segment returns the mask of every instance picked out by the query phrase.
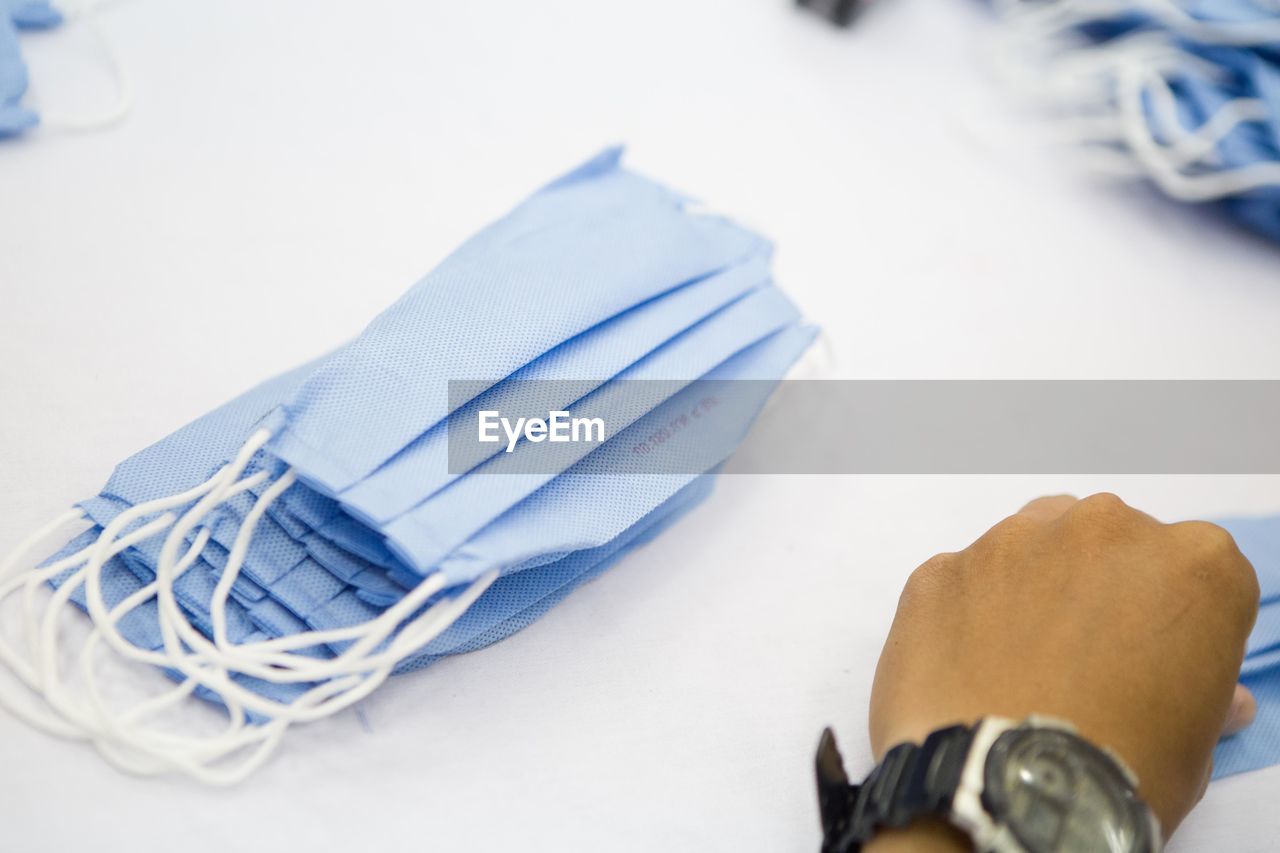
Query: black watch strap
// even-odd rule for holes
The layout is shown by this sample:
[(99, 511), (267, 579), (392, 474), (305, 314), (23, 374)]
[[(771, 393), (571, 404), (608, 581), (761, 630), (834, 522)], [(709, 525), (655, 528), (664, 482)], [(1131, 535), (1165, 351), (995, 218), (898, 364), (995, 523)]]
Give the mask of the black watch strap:
[(850, 785), (831, 728), (824, 730), (815, 759), (818, 792), (823, 834), (822, 853), (856, 853), (880, 828), (906, 826), (917, 818), (927, 816), (945, 817), (949, 812), (973, 737), (973, 728), (958, 725), (932, 732), (922, 745), (903, 743), (892, 748), (861, 785)]

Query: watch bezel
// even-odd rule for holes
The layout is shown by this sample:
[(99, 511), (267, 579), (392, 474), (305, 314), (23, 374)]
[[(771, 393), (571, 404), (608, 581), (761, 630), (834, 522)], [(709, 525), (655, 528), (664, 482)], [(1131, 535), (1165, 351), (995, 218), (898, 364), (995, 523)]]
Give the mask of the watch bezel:
[(995, 853), (1027, 853), (1026, 849), (1008, 824), (988, 810), (985, 794), (987, 762), (995, 742), (1005, 733), (1017, 729), (1034, 729), (1060, 731), (1071, 735), (1101, 755), (1116, 768), (1133, 794), (1133, 799), (1144, 815), (1141, 824), (1145, 833), (1145, 846), (1136, 843), (1134, 853), (1159, 853), (1163, 846), (1163, 838), (1158, 821), (1150, 809), (1136, 794), (1137, 781), (1133, 773), (1118, 756), (1083, 739), (1072, 725), (1056, 718), (1033, 716), (1023, 721), (994, 717), (983, 718), (975, 728), (974, 735), (960, 780), (952, 800), (950, 819), (955, 826), (968, 834), (977, 850)]
[(1017, 726), (1000, 733), (992, 742), (984, 762), (984, 782), (980, 799), (984, 808), (999, 823), (1004, 825), (1024, 850), (1029, 848), (1029, 844), (1020, 827), (1004, 817), (1009, 807), (1009, 794), (1005, 787), (1004, 779), (1014, 747), (1028, 739), (1046, 735), (1063, 739), (1068, 748), (1080, 754), (1083, 760), (1102, 770), (1113, 791), (1118, 797), (1118, 805), (1124, 809), (1135, 834), (1129, 851), (1148, 851), (1152, 849), (1151, 827), (1148, 818), (1149, 810), (1138, 796), (1133, 776), (1114, 755), (1101, 749), (1072, 731), (1057, 727)]

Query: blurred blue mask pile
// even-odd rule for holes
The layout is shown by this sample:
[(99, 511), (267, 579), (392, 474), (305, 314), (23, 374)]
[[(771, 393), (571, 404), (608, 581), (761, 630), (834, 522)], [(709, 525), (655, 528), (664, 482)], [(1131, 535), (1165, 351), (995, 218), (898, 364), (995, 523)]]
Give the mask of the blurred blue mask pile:
[[(624, 473), (637, 445), (697, 403), (697, 380), (760, 380), (742, 386), (770, 388), (809, 346), (815, 334), (769, 278), (770, 247), (762, 238), (721, 218), (690, 212), (683, 197), (619, 166), (620, 151), (609, 150), (556, 181), (463, 245), (343, 348), (252, 390), (120, 464), (100, 494), (80, 505), (92, 524), (25, 582), (48, 579), (58, 588), (50, 607), (27, 617), (42, 624), (68, 600), (91, 613), (94, 630), (89, 642), (165, 669), (180, 685), (143, 708), (117, 712), (102, 701), (91, 678), (88, 700), (72, 695), (53, 659), (55, 636), (29, 636), (29, 663), (8, 649), (14, 668), (52, 709), (61, 733), (92, 738), (107, 757), (135, 771), (180, 770), (210, 781), (234, 781), (261, 761), (287, 726), (348, 707), (388, 676), (485, 646), (525, 627), (577, 587), (677, 520), (708, 493), (714, 468), (734, 449), (768, 395), (756, 392), (718, 411), (716, 430), (689, 429), (653, 449), (651, 458), (681, 454), (696, 462), (664, 473)], [(576, 445), (552, 469), (502, 475), (502, 444), (451, 471), (445, 435), (458, 406), (586, 407), (606, 415), (611, 432), (600, 445)], [(230, 710), (228, 728), (213, 738), (180, 741), (146, 727), (152, 711), (194, 691)], [(449, 380), (485, 378), (474, 400), (450, 400)], [(610, 394), (623, 380), (663, 380), (634, 386), (664, 390), (645, 396)]]
[(1280, 239), (1280, 4), (1264, 0), (992, 0), (1008, 26), (1005, 53), (1018, 59), (1015, 84), (1065, 115), (1064, 125), (1079, 142), (1120, 152), (1134, 168), (1176, 199), (1192, 203), (1218, 202), (1232, 217), (1272, 239)]
[(39, 115), (21, 105), (28, 88), (28, 73), (20, 51), (19, 30), (35, 30), (52, 28), (62, 22), (62, 16), (44, 0), (0, 0), (0, 137), (18, 135), (39, 123)]

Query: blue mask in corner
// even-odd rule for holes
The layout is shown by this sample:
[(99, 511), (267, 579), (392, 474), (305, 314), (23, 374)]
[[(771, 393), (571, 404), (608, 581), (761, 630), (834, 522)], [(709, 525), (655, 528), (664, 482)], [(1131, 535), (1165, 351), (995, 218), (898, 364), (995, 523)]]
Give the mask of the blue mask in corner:
[(21, 55), (18, 37), (18, 29), (31, 30), (52, 28), (63, 21), (62, 15), (44, 0), (0, 0), (0, 138), (19, 135), (37, 125), (40, 119), (36, 113), (22, 106), (21, 101), (28, 88), (28, 76), (26, 66)]

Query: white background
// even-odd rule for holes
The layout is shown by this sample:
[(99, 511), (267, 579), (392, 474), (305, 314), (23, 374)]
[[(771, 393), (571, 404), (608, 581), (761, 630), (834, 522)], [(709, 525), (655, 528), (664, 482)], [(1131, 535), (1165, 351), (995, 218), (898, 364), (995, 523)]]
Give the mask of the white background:
[[(988, 25), (981, 5), (963, 0), (886, 0), (852, 32), (838, 33), (780, 0), (476, 0), (472, 2), (125, 0), (101, 11), (101, 26), (136, 85), (136, 107), (122, 126), (89, 136), (44, 132), (0, 148), (0, 549), (101, 484), (115, 462), (265, 377), (343, 342), (461, 240), (544, 182), (610, 142), (628, 142), (631, 165), (704, 198), (776, 238), (778, 280), (830, 334), (841, 375), (853, 377), (1280, 378), (1280, 251), (1204, 211), (1175, 208), (1147, 190), (1090, 181), (1052, 151), (982, 130), (1003, 102), (980, 71)], [(240, 789), (212, 792), (181, 781), (122, 778), (83, 746), (54, 741), (0, 716), (0, 850), (430, 850), (813, 851), (819, 839), (809, 763), (820, 727), (834, 722), (856, 772), (868, 769), (864, 711), (873, 667), (905, 574), (935, 551), (957, 549), (1037, 493), (1110, 489), (1165, 519), (1280, 510), (1277, 478), (772, 478), (726, 478), (710, 501), (656, 542), (507, 643), (390, 683), (364, 704), (367, 728), (352, 713), (298, 730), (271, 764)], [(1263, 850), (1277, 837), (1280, 768), (1218, 782), (1175, 840), (1174, 850)], [(39, 104), (50, 112), (88, 113), (111, 101), (111, 79), (90, 30), (72, 27), (24, 40)]]

